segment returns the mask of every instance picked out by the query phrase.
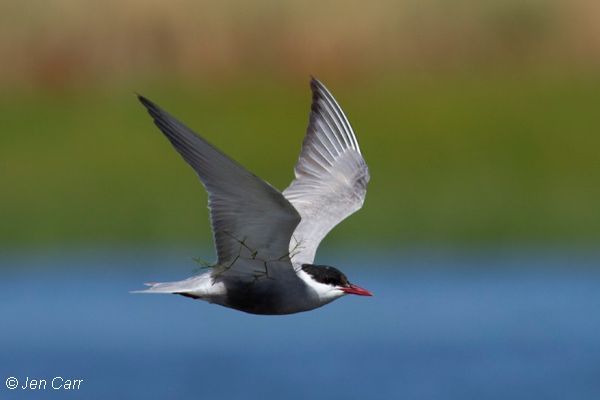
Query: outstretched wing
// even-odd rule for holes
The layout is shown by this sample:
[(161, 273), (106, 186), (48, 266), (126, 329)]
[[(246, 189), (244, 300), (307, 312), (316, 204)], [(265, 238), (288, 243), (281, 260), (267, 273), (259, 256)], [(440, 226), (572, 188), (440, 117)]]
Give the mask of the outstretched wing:
[(348, 216), (361, 208), (365, 198), (369, 175), (367, 166), (361, 154), (359, 146), (351, 126), (340, 107), (325, 86), (316, 79), (311, 79), (311, 87), (313, 95), (309, 124), (298, 162), (295, 168), (295, 179), (283, 193), (298, 211), (302, 219), (293, 234), (289, 249), (295, 265), (313, 262), (318, 245), (330, 230)]
[[(139, 100), (145, 106), (157, 125), (184, 159), (196, 172), (209, 194), (209, 206), (214, 240), (220, 266), (232, 266), (239, 258), (269, 260), (287, 258), (290, 239), (300, 220), (298, 213), (285, 197), (277, 190), (222, 153), (169, 114), (147, 99), (139, 95)], [(253, 264), (238, 262), (240, 266)]]

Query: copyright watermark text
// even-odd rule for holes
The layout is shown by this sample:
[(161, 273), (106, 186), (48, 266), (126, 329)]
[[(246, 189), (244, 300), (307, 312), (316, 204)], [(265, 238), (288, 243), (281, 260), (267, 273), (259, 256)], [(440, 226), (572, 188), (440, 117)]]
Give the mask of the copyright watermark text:
[(13, 390), (17, 389), (24, 390), (80, 390), (84, 380), (76, 378), (68, 378), (57, 376), (50, 378), (32, 378), (28, 376), (20, 381), (18, 378), (10, 376), (6, 379), (5, 384), (8, 389)]

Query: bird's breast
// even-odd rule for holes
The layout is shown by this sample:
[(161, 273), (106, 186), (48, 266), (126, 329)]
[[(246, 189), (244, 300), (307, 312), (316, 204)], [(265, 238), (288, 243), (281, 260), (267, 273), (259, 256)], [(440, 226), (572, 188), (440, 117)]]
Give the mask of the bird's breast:
[(252, 282), (232, 281), (225, 283), (227, 290), (224, 300), (225, 306), (253, 314), (276, 315), (295, 313), (312, 309), (320, 305), (312, 292), (297, 276), (296, 278), (282, 281), (277, 279), (267, 278)]

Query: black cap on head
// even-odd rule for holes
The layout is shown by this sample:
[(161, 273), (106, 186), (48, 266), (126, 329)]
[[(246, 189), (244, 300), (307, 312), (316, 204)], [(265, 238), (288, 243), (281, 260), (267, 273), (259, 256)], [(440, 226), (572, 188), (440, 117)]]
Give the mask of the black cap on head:
[(327, 284), (332, 286), (336, 286), (345, 287), (349, 286), (350, 284), (346, 276), (340, 271), (332, 266), (320, 265), (305, 264), (302, 266), (302, 270), (309, 274), (314, 280), (320, 283)]

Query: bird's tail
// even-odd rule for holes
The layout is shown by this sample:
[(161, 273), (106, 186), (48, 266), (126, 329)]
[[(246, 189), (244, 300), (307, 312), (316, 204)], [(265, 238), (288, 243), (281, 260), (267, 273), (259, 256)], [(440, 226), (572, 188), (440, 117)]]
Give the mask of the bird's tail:
[(198, 294), (206, 280), (210, 279), (209, 275), (201, 276), (203, 275), (189, 278), (185, 280), (172, 282), (146, 283), (144, 284), (149, 288), (142, 290), (131, 291), (131, 293), (149, 293), (172, 294), (178, 294), (187, 295)]
[(183, 282), (164, 282), (160, 283), (145, 283), (144, 285), (148, 286), (148, 288), (141, 290), (137, 290), (129, 292), (131, 293), (166, 293), (168, 294), (177, 293), (190, 288), (185, 288), (180, 284)]

